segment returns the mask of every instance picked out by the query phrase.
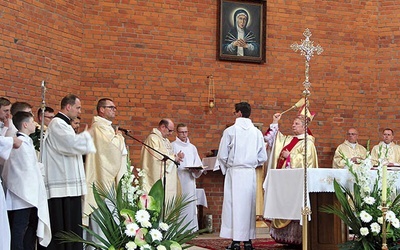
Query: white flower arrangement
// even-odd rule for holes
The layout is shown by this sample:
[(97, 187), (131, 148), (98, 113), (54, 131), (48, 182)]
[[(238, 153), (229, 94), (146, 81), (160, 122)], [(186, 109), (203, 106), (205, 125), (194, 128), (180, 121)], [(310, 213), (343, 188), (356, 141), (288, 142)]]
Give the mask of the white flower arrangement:
[[(86, 228), (83, 229), (89, 234), (98, 239), (101, 243), (94, 242), (85, 240), (78, 236), (70, 232), (65, 232), (57, 236), (65, 242), (82, 242), (97, 249), (110, 250), (178, 250), (182, 249), (182, 245), (197, 236), (201, 231), (194, 232), (193, 228), (188, 228), (189, 224), (183, 224), (183, 218), (179, 217), (180, 211), (186, 207), (192, 200), (188, 200), (184, 197), (176, 197), (163, 208), (163, 202), (164, 196), (162, 182), (158, 180), (147, 195), (141, 188), (143, 181), (144, 172), (142, 170), (133, 168), (128, 161), (130, 171), (122, 178), (116, 190), (112, 186), (111, 190), (106, 188), (93, 185), (93, 191), (98, 208), (92, 214), (93, 219), (99, 224), (105, 237), (101, 236)], [(113, 206), (107, 206), (105, 200), (110, 200)], [(137, 171), (137, 178), (132, 172)]]
[[(352, 229), (354, 234), (354, 238), (346, 243), (340, 245), (338, 249), (366, 249), (368, 250), (381, 249), (382, 245), (382, 229), (383, 223), (382, 200), (382, 168), (387, 162), (382, 153), (378, 165), (374, 167), (372, 163), (370, 153), (365, 159), (360, 161), (359, 164), (355, 164), (348, 159), (344, 158), (346, 162), (346, 166), (354, 178), (353, 191), (347, 188), (334, 181), (335, 194), (340, 204), (332, 206), (323, 206), (320, 211), (331, 213), (340, 217), (344, 223)], [(387, 198), (386, 205), (388, 209), (386, 216), (386, 238), (389, 249), (400, 249), (398, 242), (400, 239), (400, 220), (400, 196), (397, 194), (395, 184), (398, 175), (398, 171), (388, 171), (387, 180)], [(376, 173), (372, 169), (377, 171)]]

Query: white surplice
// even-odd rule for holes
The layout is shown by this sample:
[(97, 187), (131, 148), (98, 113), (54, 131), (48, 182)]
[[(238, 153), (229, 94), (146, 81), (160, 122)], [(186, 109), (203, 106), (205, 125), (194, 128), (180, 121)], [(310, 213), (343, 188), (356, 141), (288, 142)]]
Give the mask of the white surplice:
[(190, 172), (186, 167), (197, 167), (202, 165), (201, 159), (198, 154), (197, 148), (192, 144), (190, 142), (189, 138), (187, 138), (187, 142), (184, 142), (177, 138), (172, 144), (175, 155), (181, 151), (184, 153), (184, 157), (178, 168), (178, 176), (181, 184), (182, 194), (190, 200), (193, 200), (193, 202), (189, 203), (185, 209), (181, 212), (181, 218), (185, 217), (183, 225), (189, 223), (188, 229), (192, 229), (196, 232), (199, 228), (198, 225), (196, 199), (196, 183), (195, 179), (201, 176), (203, 170), (196, 172)]
[(241, 117), (236, 119), (235, 124), (225, 130), (221, 139), (217, 158), (222, 172), (225, 176), (224, 187), (224, 194), (222, 212), (220, 237), (232, 239), (236, 241), (246, 241), (250, 239), (255, 239), (256, 205), (256, 177), (255, 168), (263, 164), (267, 159), (266, 149), (262, 133), (259, 129), (255, 127), (250, 119)]
[(87, 190), (82, 155), (96, 152), (96, 150), (91, 135), (86, 131), (79, 134), (76, 134), (71, 125), (67, 123), (62, 119), (55, 117), (49, 124), (44, 140), (43, 149), (43, 161), (45, 172), (45, 182), (48, 195), (48, 199), (52, 198), (80, 196), (86, 194)]
[[(10, 248), (10, 244), (11, 238), (8, 218), (7, 209), (5, 201), (5, 198), (2, 186), (2, 182), (0, 178), (0, 235), (0, 250), (9, 250)], [(13, 138), (9, 137), (0, 136), (0, 159), (5, 160), (7, 160), (10, 154), (13, 147)]]
[(36, 152), (31, 138), (27, 134), (19, 133), (21, 135), (17, 137), (22, 140), (22, 144), (18, 149), (13, 149), (8, 160), (6, 160), (2, 174), (3, 181), (7, 191), (6, 201), (8, 205), (8, 210), (16, 210), (31, 207), (37, 207), (37, 212), (38, 222), (36, 234), (38, 238), (40, 245), (44, 246), (48, 245), (52, 237), (51, 232), (46, 190), (41, 170), (42, 166), (37, 160)]

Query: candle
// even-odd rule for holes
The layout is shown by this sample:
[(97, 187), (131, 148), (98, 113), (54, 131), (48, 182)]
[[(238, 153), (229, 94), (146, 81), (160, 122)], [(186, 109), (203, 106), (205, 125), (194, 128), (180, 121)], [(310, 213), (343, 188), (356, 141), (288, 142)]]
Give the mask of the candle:
[(385, 203), (386, 203), (387, 197), (387, 165), (384, 165), (382, 169), (382, 202)]

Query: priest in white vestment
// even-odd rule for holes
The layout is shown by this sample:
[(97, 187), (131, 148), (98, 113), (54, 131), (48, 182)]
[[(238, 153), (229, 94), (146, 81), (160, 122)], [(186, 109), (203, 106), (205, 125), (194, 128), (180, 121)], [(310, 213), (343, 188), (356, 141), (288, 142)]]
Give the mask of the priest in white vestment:
[[(82, 237), (83, 232), (81, 227), (82, 221), (82, 195), (87, 194), (87, 187), (85, 177), (82, 155), (96, 152), (93, 140), (87, 128), (80, 134), (77, 135), (70, 124), (70, 120), (78, 116), (81, 112), (81, 102), (77, 96), (70, 94), (62, 99), (60, 112), (53, 118), (49, 125), (44, 139), (43, 148), (43, 161), (45, 172), (45, 181), (48, 197), (51, 226), (53, 236), (62, 231), (72, 231)], [(61, 242), (53, 238), (47, 249), (56, 250), (73, 250), (82, 249), (82, 243), (72, 243), (58, 244)], [(70, 223), (63, 223), (66, 221)]]
[(393, 130), (389, 128), (385, 128), (382, 135), (383, 139), (383, 141), (379, 142), (379, 144), (374, 146), (372, 149), (371, 154), (371, 159), (374, 165), (378, 165), (379, 163), (379, 159), (383, 159), (387, 161), (388, 162), (388, 166), (400, 166), (400, 146), (396, 144), (393, 142), (394, 138), (394, 134)]
[(33, 142), (29, 135), (35, 131), (35, 123), (32, 114), (27, 112), (17, 112), (13, 117), (13, 122), (18, 130), (18, 138), (22, 140), (22, 145), (17, 149), (13, 149), (9, 158), (5, 163), (2, 176), (6, 190), (6, 201), (9, 214), (12, 238), (11, 249), (20, 249), (29, 246), (35, 246), (37, 236), (39, 245), (48, 246), (52, 236), (51, 232), (46, 190), (42, 174), (43, 169), (42, 164), (38, 162)]
[[(318, 168), (318, 163), (317, 152), (315, 146), (315, 139), (309, 130), (307, 133), (307, 166), (304, 165), (305, 145), (305, 121), (310, 122), (313, 116), (308, 110), (307, 115), (308, 113), (307, 119), (300, 111), (298, 116), (294, 120), (292, 125), (293, 135), (283, 135), (279, 130), (278, 122), (281, 118), (281, 114), (277, 113), (273, 115), (273, 122), (264, 137), (265, 140), (272, 149), (270, 157), (268, 161), (268, 169), (281, 169), (283, 170), (293, 168)], [(272, 238), (277, 242), (287, 244), (301, 244), (302, 240), (302, 229), (298, 220), (283, 220), (279, 218), (273, 218), (270, 227), (270, 233)], [(266, 188), (266, 178), (263, 185), (264, 191)]]
[[(94, 116), (91, 128), (91, 133), (97, 151), (94, 153), (86, 155), (85, 166), (86, 181), (88, 188), (88, 193), (84, 196), (83, 207), (83, 212), (82, 216), (83, 220), (83, 225), (87, 226), (96, 233), (100, 235), (103, 235), (100, 228), (91, 217), (93, 210), (97, 208), (97, 207), (92, 190), (92, 185), (95, 184), (102, 187), (111, 187), (113, 184), (116, 188), (119, 181), (127, 171), (127, 152), (124, 138), (121, 132), (114, 129), (112, 123), (115, 117), (117, 108), (112, 100), (108, 98), (103, 98), (98, 101), (97, 106), (97, 116)], [(97, 239), (86, 235), (86, 238), (98, 243), (100, 243)]]
[(177, 125), (177, 135), (176, 139), (172, 144), (174, 149), (174, 153), (183, 152), (185, 156), (178, 169), (178, 175), (181, 186), (182, 191), (182, 195), (186, 197), (188, 201), (193, 200), (182, 211), (180, 217), (183, 218), (185, 217), (183, 224), (184, 225), (188, 224), (187, 230), (196, 231), (199, 229), (197, 214), (196, 195), (196, 178), (200, 177), (203, 171), (204, 170), (200, 170), (190, 169), (186, 167), (202, 167), (202, 162), (199, 156), (197, 149), (190, 141), (188, 137), (188, 127), (184, 124), (181, 123)]
[(348, 159), (354, 163), (355, 164), (359, 164), (361, 160), (365, 159), (367, 155), (367, 151), (364, 146), (360, 145), (358, 142), (358, 131), (354, 128), (350, 128), (347, 133), (347, 139), (341, 144), (337, 147), (334, 154), (332, 168), (344, 168), (345, 166), (346, 159)]
[(256, 173), (255, 169), (266, 161), (267, 157), (265, 145), (261, 131), (256, 127), (249, 118), (251, 113), (251, 106), (246, 101), (235, 104), (235, 113), (236, 118), (235, 123), (224, 131), (220, 143), (217, 158), (217, 163), (222, 172), (225, 176), (224, 185), (224, 194), (222, 210), (220, 237), (225, 238), (232, 239), (232, 243), (226, 249), (240, 250), (240, 242), (243, 241), (245, 250), (253, 250), (251, 240), (256, 238)]
[[(177, 167), (175, 163), (180, 163), (184, 157), (184, 153), (180, 152), (174, 154), (172, 145), (168, 138), (174, 131), (174, 124), (171, 119), (164, 118), (159, 123), (158, 127), (153, 129), (153, 130), (143, 143), (151, 147), (143, 146), (141, 152), (141, 166), (145, 173), (143, 187), (145, 192), (149, 192), (151, 188), (159, 179), (163, 180), (164, 172), (164, 165), (165, 163), (166, 183), (163, 183), (165, 190), (165, 200), (167, 201), (176, 196), (180, 190), (180, 186), (177, 174)], [(165, 160), (161, 153), (176, 161), (174, 162), (169, 159)], [(159, 153), (151, 149), (151, 148), (160, 152)]]

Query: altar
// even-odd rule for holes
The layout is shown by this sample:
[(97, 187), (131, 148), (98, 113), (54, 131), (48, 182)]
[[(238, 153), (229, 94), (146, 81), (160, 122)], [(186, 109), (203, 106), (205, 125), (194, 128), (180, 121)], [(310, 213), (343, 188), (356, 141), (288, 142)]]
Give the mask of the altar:
[[(351, 188), (353, 181), (352, 176), (346, 169), (336, 169), (321, 168), (317, 169), (308, 169), (307, 174), (307, 197), (308, 205), (311, 209), (312, 213), (309, 217), (310, 222), (309, 227), (308, 241), (309, 249), (317, 250), (321, 249), (328, 250), (338, 249), (337, 245), (346, 241), (348, 236), (348, 230), (338, 217), (331, 214), (323, 213), (318, 211), (320, 206), (333, 204), (336, 199), (334, 192), (333, 181), (334, 179), (342, 185)], [(268, 171), (266, 179), (266, 189), (264, 215), (265, 218), (276, 218), (294, 220), (302, 220), (301, 210), (304, 205), (304, 169), (273, 169)]]

